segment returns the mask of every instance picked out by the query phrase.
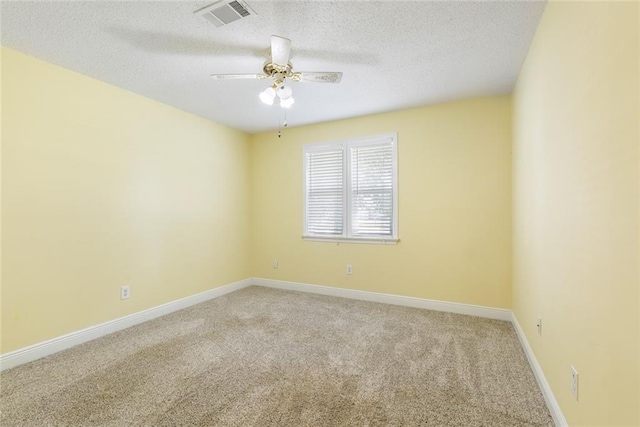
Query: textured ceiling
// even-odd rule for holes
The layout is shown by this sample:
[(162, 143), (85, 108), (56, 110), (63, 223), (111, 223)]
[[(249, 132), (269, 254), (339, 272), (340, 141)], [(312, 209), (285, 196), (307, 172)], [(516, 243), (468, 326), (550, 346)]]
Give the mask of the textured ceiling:
[(215, 81), (208, 76), (212, 73), (259, 73), (266, 58), (271, 33), (292, 39), (292, 62), (296, 71), (343, 71), (341, 84), (293, 83), (296, 104), (286, 113), (289, 126), (295, 126), (389, 111), (483, 95), (505, 94), (511, 91), (545, 6), (545, 2), (369, 1), (246, 1), (257, 15), (217, 28), (193, 12), (213, 1), (148, 2), (86, 1), (60, 2), (2, 2), (2, 45), (28, 54), (229, 126), (252, 133), (278, 128), (284, 112), (279, 106), (266, 106), (259, 101), (258, 93), (269, 84), (265, 80)]

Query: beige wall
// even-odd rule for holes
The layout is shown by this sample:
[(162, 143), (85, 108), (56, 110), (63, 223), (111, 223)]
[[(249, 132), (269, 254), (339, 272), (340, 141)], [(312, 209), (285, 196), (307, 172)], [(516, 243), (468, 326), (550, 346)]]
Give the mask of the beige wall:
[[(8, 49), (3, 49), (2, 78), (2, 199), (2, 353), (251, 276), (248, 255), (249, 251), (250, 174), (249, 137), (245, 134)], [(118, 291), (123, 284), (131, 285), (131, 299), (121, 302)]]
[[(559, 403), (570, 425), (638, 425), (638, 137), (638, 2), (551, 2), (547, 7), (519, 78), (514, 97), (514, 268), (513, 308)], [(577, 402), (570, 393), (570, 365), (574, 365), (580, 373), (580, 394)], [(536, 335), (536, 315), (543, 316), (543, 336)]]
[[(274, 131), (258, 135), (252, 139), (253, 199), (253, 275), (260, 277), (506, 308), (511, 306), (511, 154), (510, 100), (507, 96), (471, 100), (285, 130), (280, 140)], [(399, 198), (399, 245), (385, 245), (334, 243), (308, 241), (301, 239), (303, 218), (302, 151), (304, 144), (385, 133), (398, 132)], [(346, 264), (353, 264), (353, 276), (345, 275)], [(276, 259), (280, 262), (277, 270), (272, 269), (271, 262)]]
[[(478, 99), (290, 130), (279, 140), (273, 132), (252, 137), (8, 49), (3, 49), (3, 122), (2, 195), (3, 199), (2, 348), (3, 353), (244, 278), (258, 276), (499, 307), (510, 307), (510, 102), (508, 97)], [(397, 130), (399, 141), (400, 244), (393, 246), (302, 242), (302, 144)], [(126, 301), (119, 300), (119, 287), (130, 284), (133, 297)], [(344, 275), (346, 263), (354, 264), (354, 276)], [(279, 259), (280, 270), (271, 270), (271, 259)]]

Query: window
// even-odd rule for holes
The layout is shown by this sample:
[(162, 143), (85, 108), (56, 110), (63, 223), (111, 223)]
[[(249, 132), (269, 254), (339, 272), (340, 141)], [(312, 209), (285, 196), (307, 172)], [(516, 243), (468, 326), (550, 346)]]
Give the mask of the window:
[(397, 205), (397, 136), (395, 133), (332, 143), (305, 145), (304, 150), (304, 228), (303, 237), (310, 239), (319, 239), (335, 241), (368, 241), (380, 243), (396, 243), (398, 238)]

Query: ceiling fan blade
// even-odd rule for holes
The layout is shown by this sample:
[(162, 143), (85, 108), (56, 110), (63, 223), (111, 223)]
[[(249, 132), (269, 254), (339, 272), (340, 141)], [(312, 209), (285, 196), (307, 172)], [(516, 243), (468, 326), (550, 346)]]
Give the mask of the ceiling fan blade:
[(275, 64), (283, 66), (287, 66), (290, 57), (291, 47), (291, 40), (280, 36), (272, 35), (271, 38), (271, 62)]
[(292, 76), (292, 80), (300, 82), (330, 83), (340, 83), (342, 76), (342, 72), (295, 72)]
[(215, 80), (229, 80), (250, 79), (262, 79), (268, 77), (263, 74), (212, 74), (211, 77)]

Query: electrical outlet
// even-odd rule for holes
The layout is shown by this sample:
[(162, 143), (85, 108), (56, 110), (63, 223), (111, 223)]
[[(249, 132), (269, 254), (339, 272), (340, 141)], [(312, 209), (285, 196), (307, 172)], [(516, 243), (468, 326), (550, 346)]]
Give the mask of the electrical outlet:
[(579, 375), (577, 371), (574, 366), (571, 366), (571, 392), (575, 399), (578, 400)]
[(542, 333), (542, 319), (539, 315), (537, 318), (537, 322), (536, 327), (537, 325), (537, 331), (540, 336)]
[(272, 263), (272, 268), (274, 269), (278, 269), (278, 260), (273, 260)]
[(347, 265), (346, 268), (346, 273), (347, 275), (351, 275), (353, 274), (353, 270), (352, 265)]
[(122, 286), (121, 289), (121, 298), (122, 300), (127, 299), (129, 299), (130, 295), (130, 287), (128, 286)]

